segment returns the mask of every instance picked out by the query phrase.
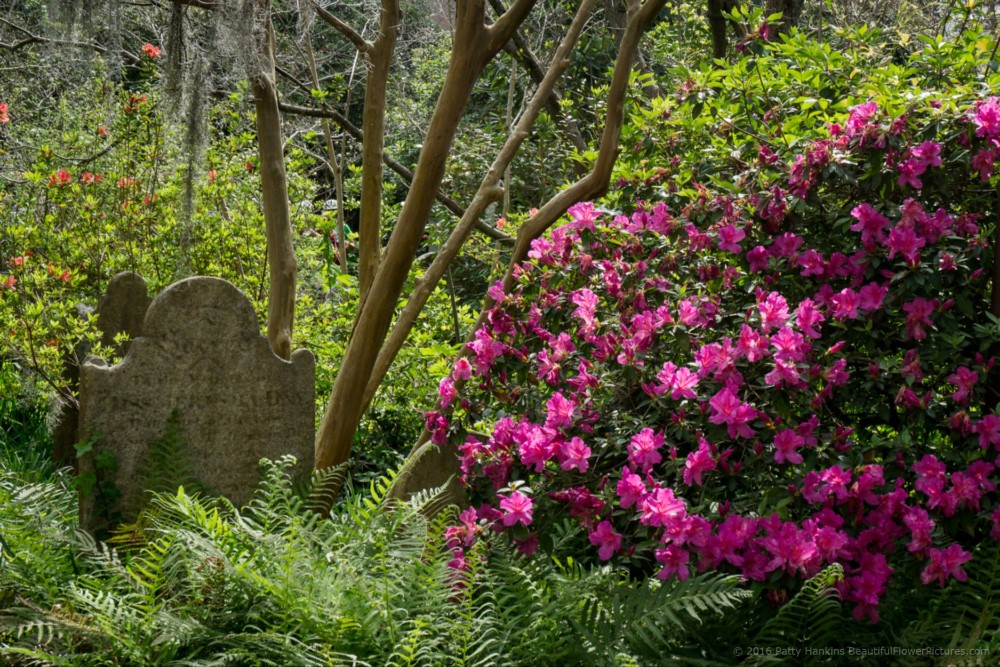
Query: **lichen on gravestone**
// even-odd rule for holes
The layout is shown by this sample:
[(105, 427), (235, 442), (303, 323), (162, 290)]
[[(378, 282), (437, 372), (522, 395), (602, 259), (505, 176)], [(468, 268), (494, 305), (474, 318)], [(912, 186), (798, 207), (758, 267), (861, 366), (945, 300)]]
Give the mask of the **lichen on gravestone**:
[[(261, 458), (275, 458), (292, 453), (298, 461), (297, 474), (307, 475), (313, 464), (314, 412), (314, 359), (308, 350), (296, 350), (288, 362), (276, 356), (260, 332), (256, 314), (248, 298), (232, 284), (218, 278), (193, 277), (171, 285), (151, 303), (142, 325), (143, 335), (133, 340), (121, 362), (110, 367), (100, 358), (90, 357), (81, 368), (80, 405), (80, 438), (92, 446), (80, 459), (80, 477), (93, 487), (88, 494), (81, 489), (81, 525), (95, 531), (136, 517), (142, 505), (152, 466), (174, 468), (155, 472), (161, 482), (186, 467), (200, 485), (240, 505), (247, 503), (258, 481), (258, 464)], [(184, 463), (164, 455), (164, 444), (172, 442), (183, 451)]]

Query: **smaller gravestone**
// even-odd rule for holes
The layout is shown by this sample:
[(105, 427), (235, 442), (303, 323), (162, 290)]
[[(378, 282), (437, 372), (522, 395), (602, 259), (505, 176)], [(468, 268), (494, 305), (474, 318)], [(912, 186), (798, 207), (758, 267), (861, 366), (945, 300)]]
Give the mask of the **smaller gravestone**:
[(95, 531), (117, 521), (133, 521), (144, 501), (146, 489), (175, 490), (178, 482), (221, 495), (238, 505), (247, 503), (259, 479), (259, 459), (292, 454), (298, 459), (297, 473), (307, 475), (313, 464), (314, 420), (314, 360), (309, 350), (296, 350), (288, 362), (276, 356), (260, 332), (256, 314), (248, 298), (232, 284), (218, 278), (194, 277), (171, 285), (151, 303), (142, 326), (143, 335), (133, 340), (122, 362), (112, 366), (93, 356), (81, 366), (80, 437), (91, 450), (81, 457), (81, 525)]
[[(103, 345), (114, 348), (119, 356), (127, 350), (127, 343), (116, 344), (115, 339), (124, 333), (129, 341), (141, 335), (142, 323), (151, 300), (144, 280), (135, 272), (122, 272), (112, 278), (105, 293), (99, 298), (97, 313), (97, 324)], [(78, 441), (79, 408), (76, 402), (65, 398), (60, 401), (59, 411), (53, 431), (53, 456), (57, 465), (73, 465), (76, 461), (75, 446)], [(82, 341), (71, 354), (67, 354), (64, 360), (64, 376), (70, 392), (78, 395), (79, 379), (79, 362), (87, 356), (89, 346)], [(83, 318), (90, 314), (87, 310), (80, 309), (79, 316)]]
[(97, 312), (97, 326), (101, 333), (101, 343), (106, 346), (115, 348), (118, 354), (124, 354), (128, 345), (116, 345), (115, 340), (120, 334), (127, 334), (128, 340), (133, 340), (142, 335), (143, 322), (152, 300), (148, 293), (145, 281), (135, 272), (123, 272), (118, 274), (111, 280), (105, 293), (100, 297)]

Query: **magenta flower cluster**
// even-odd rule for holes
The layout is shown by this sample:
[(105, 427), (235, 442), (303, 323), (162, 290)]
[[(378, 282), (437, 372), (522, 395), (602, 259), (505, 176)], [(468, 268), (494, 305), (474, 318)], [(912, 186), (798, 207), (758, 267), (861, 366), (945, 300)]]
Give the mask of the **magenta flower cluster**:
[(552, 526), (568, 519), (580, 528), (580, 549), (662, 578), (687, 578), (693, 571), (726, 570), (768, 587), (787, 588), (837, 562), (845, 569), (839, 590), (858, 618), (876, 619), (892, 573), (916, 565), (923, 585), (963, 579), (976, 540), (1000, 537), (1000, 504), (996, 495), (1000, 423), (985, 386), (995, 361), (984, 356), (990, 342), (984, 331), (987, 280), (981, 267), (992, 255), (977, 224), (993, 202), (975, 194), (1000, 155), (1000, 101), (991, 98), (972, 102), (965, 113), (943, 118), (934, 104), (926, 112), (959, 139), (940, 144), (920, 112), (890, 119), (873, 101), (853, 107), (845, 120), (784, 164), (765, 146), (744, 194), (701, 192), (682, 205), (639, 203), (631, 216), (602, 214), (587, 202), (570, 209), (571, 221), (535, 242), (512, 290), (491, 289), (498, 303), (440, 388), (440, 408), (426, 417), (435, 442), (455, 446), (473, 505), (447, 533), (460, 564), (465, 546), (494, 532), (509, 534), (526, 554), (550, 545)]

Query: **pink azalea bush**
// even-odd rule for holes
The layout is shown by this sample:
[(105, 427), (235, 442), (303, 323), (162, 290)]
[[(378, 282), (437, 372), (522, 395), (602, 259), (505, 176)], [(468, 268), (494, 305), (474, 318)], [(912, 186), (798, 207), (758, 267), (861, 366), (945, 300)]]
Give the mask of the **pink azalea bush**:
[(996, 494), (1000, 422), (990, 382), (993, 375), (986, 272), (993, 255), (980, 225), (993, 213), (992, 173), (1000, 154), (1000, 101), (989, 97), (949, 111), (932, 102), (892, 118), (871, 101), (857, 106), (822, 139), (810, 142), (786, 165), (761, 147), (761, 164), (748, 166), (744, 192), (714, 195), (704, 188), (681, 208), (641, 201), (630, 216), (598, 213), (590, 203), (572, 207), (569, 223), (536, 240), (512, 290), (493, 289), (498, 302), (441, 389), (440, 409), (427, 415), (434, 441), (455, 445), (473, 505), (449, 534), (456, 551), (490, 531), (510, 534), (524, 553), (552, 548), (555, 525), (578, 526), (575, 557), (617, 562), (642, 575), (684, 579), (696, 572), (721, 569), (777, 590), (840, 562), (846, 574), (838, 589), (858, 618), (878, 619), (878, 605), (895, 570), (916, 571), (927, 586), (965, 579), (971, 548), (979, 539), (1000, 537), (1000, 504)]

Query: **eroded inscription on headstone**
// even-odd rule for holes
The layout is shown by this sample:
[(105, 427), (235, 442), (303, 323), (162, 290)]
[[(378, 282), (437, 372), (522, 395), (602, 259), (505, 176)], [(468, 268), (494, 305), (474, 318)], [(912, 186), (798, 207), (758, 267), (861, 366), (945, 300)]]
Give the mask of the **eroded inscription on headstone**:
[(240, 504), (247, 503), (258, 480), (259, 460), (291, 453), (298, 459), (298, 472), (305, 475), (313, 465), (314, 410), (314, 359), (308, 350), (296, 350), (288, 362), (277, 357), (259, 331), (257, 317), (249, 300), (234, 285), (218, 278), (194, 277), (171, 285), (151, 303), (142, 326), (142, 336), (133, 340), (122, 362), (112, 366), (93, 356), (81, 366), (80, 439), (94, 445), (80, 460), (81, 484), (81, 524), (91, 530), (135, 518), (151, 479), (194, 478), (206, 489)]

